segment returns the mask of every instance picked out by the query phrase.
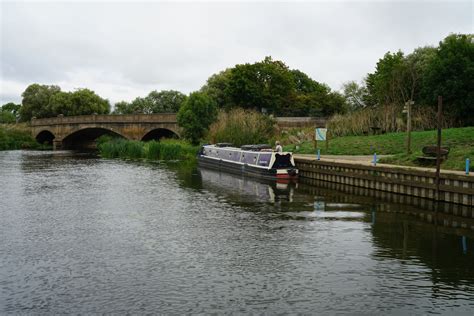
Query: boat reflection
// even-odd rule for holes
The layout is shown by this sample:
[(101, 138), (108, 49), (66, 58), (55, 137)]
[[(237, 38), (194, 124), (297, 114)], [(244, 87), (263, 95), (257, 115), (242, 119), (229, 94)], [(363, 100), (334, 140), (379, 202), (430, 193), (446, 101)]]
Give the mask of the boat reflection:
[(231, 196), (233, 201), (245, 203), (246, 202), (265, 202), (274, 203), (282, 201), (288, 202), (292, 202), (295, 188), (298, 185), (294, 183), (279, 183), (275, 181), (269, 181), (241, 176), (204, 168), (197, 169), (201, 176), (203, 189), (207, 189), (216, 192), (222, 192), (229, 196)]

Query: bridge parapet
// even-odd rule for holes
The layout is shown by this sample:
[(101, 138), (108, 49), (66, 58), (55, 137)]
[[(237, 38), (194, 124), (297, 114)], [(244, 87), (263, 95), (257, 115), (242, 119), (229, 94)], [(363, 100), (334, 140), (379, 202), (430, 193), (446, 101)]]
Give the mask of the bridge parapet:
[(176, 123), (176, 113), (159, 113), (157, 114), (137, 114), (115, 115), (92, 115), (70, 116), (35, 119), (31, 119), (31, 126), (61, 125), (76, 124), (99, 123), (103, 124), (124, 123)]

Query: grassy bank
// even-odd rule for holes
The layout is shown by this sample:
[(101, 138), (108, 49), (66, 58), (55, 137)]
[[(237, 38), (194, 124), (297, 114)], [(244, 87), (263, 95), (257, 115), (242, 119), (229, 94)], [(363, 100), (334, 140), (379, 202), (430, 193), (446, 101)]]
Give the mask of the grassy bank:
[[(406, 133), (390, 133), (381, 135), (363, 136), (347, 136), (330, 139), (329, 144), (329, 149), (326, 150), (324, 142), (319, 142), (318, 146), (321, 150), (321, 154), (340, 155), (370, 155), (374, 153), (382, 155), (393, 155), (392, 157), (384, 158), (381, 162), (405, 165), (420, 166), (415, 158), (422, 155), (421, 149), (426, 145), (436, 145), (436, 130), (429, 131), (412, 132), (412, 155), (406, 155)], [(474, 127), (467, 127), (465, 128), (455, 128), (443, 130), (442, 137), (442, 146), (450, 147), (450, 152), (447, 160), (443, 162), (442, 167), (447, 169), (464, 170), (466, 157), (474, 161)], [(298, 150), (295, 144), (284, 146), (285, 150), (292, 151), (296, 153), (315, 154), (314, 143), (306, 140), (300, 143)]]
[(98, 147), (99, 153), (102, 157), (107, 158), (141, 159), (154, 160), (194, 160), (199, 148), (198, 146), (193, 146), (188, 143), (178, 140), (163, 140), (159, 142), (155, 141), (144, 142), (140, 141), (133, 141), (121, 139), (100, 139), (98, 142)]
[(49, 149), (49, 146), (44, 145), (37, 143), (35, 139), (31, 136), (31, 132), (27, 126), (23, 124), (0, 124), (0, 150), (5, 150), (28, 149)]

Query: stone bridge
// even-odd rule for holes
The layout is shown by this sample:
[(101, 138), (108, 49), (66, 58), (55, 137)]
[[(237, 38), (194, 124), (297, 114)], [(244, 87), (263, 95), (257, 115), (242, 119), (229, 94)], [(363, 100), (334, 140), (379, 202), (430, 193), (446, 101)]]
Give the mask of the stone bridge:
[(32, 135), (39, 142), (52, 144), (54, 149), (65, 149), (94, 147), (96, 139), (103, 135), (110, 135), (120, 137), (131, 140), (144, 140), (144, 141), (163, 138), (179, 138), (180, 134), (180, 130), (177, 124), (175, 113), (162, 113), (158, 114), (141, 114), (119, 115), (94, 115), (72, 116), (60, 116), (52, 118), (32, 119), (31, 124)]

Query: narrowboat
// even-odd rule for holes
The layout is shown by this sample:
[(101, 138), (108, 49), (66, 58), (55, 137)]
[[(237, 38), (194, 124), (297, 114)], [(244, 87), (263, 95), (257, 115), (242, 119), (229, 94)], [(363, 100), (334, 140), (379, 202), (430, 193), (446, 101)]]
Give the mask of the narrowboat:
[(219, 143), (214, 145), (206, 145), (202, 146), (198, 155), (198, 164), (201, 166), (214, 169), (266, 179), (287, 180), (295, 180), (298, 176), (298, 170), (295, 166), (294, 160), (291, 152), (273, 152), (270, 146), (266, 145), (245, 145), (240, 148), (234, 147), (230, 144), (226, 143)]

